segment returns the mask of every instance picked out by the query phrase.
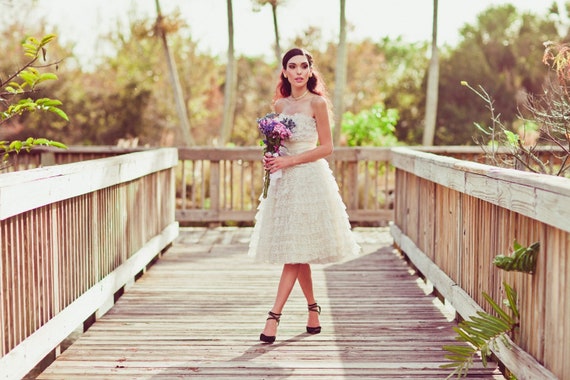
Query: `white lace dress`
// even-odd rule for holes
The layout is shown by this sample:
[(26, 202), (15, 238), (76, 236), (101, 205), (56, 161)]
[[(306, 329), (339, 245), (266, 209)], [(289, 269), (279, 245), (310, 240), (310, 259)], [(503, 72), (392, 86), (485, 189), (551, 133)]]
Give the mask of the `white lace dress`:
[[(353, 236), (344, 204), (340, 196), (338, 187), (326, 159), (319, 160), (283, 169), (282, 177), (271, 181), (266, 199), (261, 198), (256, 217), (248, 254), (258, 262), (277, 264), (292, 263), (304, 263), (325, 264), (352, 258), (359, 254), (360, 248)], [(295, 122), (291, 138), (283, 144), (282, 155), (293, 155), (315, 148), (318, 138), (315, 119), (303, 114), (281, 115), (290, 118)]]

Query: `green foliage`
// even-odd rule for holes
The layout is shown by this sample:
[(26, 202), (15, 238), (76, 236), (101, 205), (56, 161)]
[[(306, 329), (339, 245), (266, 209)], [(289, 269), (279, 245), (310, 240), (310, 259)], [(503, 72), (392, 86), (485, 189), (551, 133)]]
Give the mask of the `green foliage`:
[(24, 51), (24, 55), (30, 59), (23, 67), (5, 81), (0, 81), (0, 102), (5, 108), (0, 114), (0, 125), (6, 122), (13, 117), (21, 115), (25, 112), (44, 111), (53, 112), (68, 122), (69, 119), (65, 112), (58, 107), (62, 104), (60, 101), (47, 98), (35, 99), (27, 97), (18, 101), (14, 104), (11, 104), (18, 95), (27, 95), (33, 93), (36, 89), (38, 85), (46, 81), (58, 79), (56, 75), (52, 73), (43, 73), (34, 65), (41, 57), (45, 62), (46, 58), (46, 45), (50, 43), (56, 36), (51, 33), (39, 40), (34, 37), (28, 37), (22, 44)]
[(343, 133), (346, 137), (347, 146), (393, 146), (397, 144), (397, 139), (395, 136), (395, 130), (399, 117), (397, 109), (386, 109), (383, 105), (377, 104), (368, 110), (364, 110), (355, 115), (349, 111), (344, 114), (341, 128)]
[[(546, 105), (539, 108), (528, 103), (527, 107), (536, 117), (537, 121), (526, 120), (520, 116), (522, 123), (519, 127), (518, 134), (508, 129), (501, 120), (501, 114), (496, 112), (494, 100), (480, 84), (476, 90), (466, 81), (461, 81), (461, 85), (468, 88), (484, 101), (490, 113), (490, 125), (486, 126), (476, 122), (474, 124), (478, 133), (474, 135), (473, 139), (482, 149), (489, 164), (497, 166), (526, 170), (537, 173), (563, 175), (570, 167), (570, 134), (566, 125), (566, 121), (563, 122), (564, 133), (556, 137), (556, 124), (551, 120), (565, 118), (558, 108), (562, 104), (566, 104), (565, 108), (570, 110), (570, 105), (567, 101), (555, 99), (551, 101), (546, 101)], [(541, 135), (546, 140), (561, 148), (562, 152), (560, 156), (562, 164), (557, 167), (541, 160), (536, 150)]]
[(512, 5), (502, 5), (489, 8), (478, 15), (475, 24), (466, 24), (460, 31), (462, 40), (457, 47), (441, 55), (440, 66), (440, 79), (436, 144), (473, 144), (473, 137), (477, 132), (473, 120), (485, 126), (486, 111), (477, 100), (459, 86), (457, 77), (471, 83), (483, 84), (490, 94), (494, 94), (495, 108), (500, 111), (501, 117), (507, 130), (514, 130), (513, 125), (518, 119), (519, 111), (524, 108), (521, 94), (539, 94), (548, 76), (548, 68), (540, 63), (543, 52), (542, 42), (559, 38), (555, 21), (551, 17), (519, 11)]
[(493, 263), (498, 267), (506, 271), (517, 271), (531, 274), (535, 272), (538, 253), (539, 253), (540, 243), (536, 242), (527, 247), (522, 246), (514, 239), (513, 247), (513, 251), (510, 256), (498, 255), (494, 258)]
[(49, 146), (64, 149), (68, 148), (66, 145), (60, 142), (50, 140), (43, 138), (36, 138), (30, 137), (27, 139), (22, 141), (18, 140), (8, 141), (0, 141), (0, 151), (3, 151), (4, 153), (1, 161), (6, 162), (9, 158), (10, 154), (14, 153), (18, 154), (22, 151), (30, 152), (34, 147), (43, 146)]
[(483, 296), (491, 306), (498, 316), (496, 316), (480, 311), (470, 319), (462, 321), (454, 329), (457, 333), (456, 340), (464, 343), (460, 345), (447, 345), (442, 348), (450, 353), (444, 356), (452, 362), (444, 364), (440, 367), (445, 368), (453, 369), (453, 371), (447, 378), (455, 376), (459, 379), (466, 376), (474, 361), (474, 357), (480, 353), (482, 362), (485, 367), (487, 366), (487, 361), (491, 354), (491, 349), (495, 347), (498, 340), (502, 340), (508, 346), (507, 335), (512, 333), (519, 323), (519, 313), (517, 305), (517, 295), (515, 290), (510, 287), (507, 283), (503, 283), (507, 298), (504, 302), (510, 312), (508, 312), (502, 309), (488, 294), (483, 292)]
[[(22, 44), (24, 56), (28, 58), (27, 63), (4, 81), (0, 81), (0, 126), (13, 118), (30, 112), (41, 111), (52, 112), (62, 119), (69, 121), (67, 114), (60, 108), (62, 101), (45, 97), (35, 99), (28, 95), (37, 91), (38, 86), (47, 81), (57, 80), (57, 76), (49, 72), (41, 72), (40, 68), (56, 65), (56, 63), (49, 63), (42, 66), (35, 66), (38, 60), (46, 61), (46, 46), (57, 37), (53, 34), (49, 34), (39, 40), (34, 37), (28, 37)], [(30, 137), (25, 140), (0, 141), (0, 151), (4, 151), (1, 161), (5, 165), (12, 153), (28, 152), (36, 146), (51, 146), (61, 148), (66, 148), (65, 144), (44, 138), (36, 138)]]
[[(19, 116), (19, 120), (25, 121), (26, 131), (10, 137), (24, 139), (38, 131), (51, 140), (64, 137), (69, 144), (115, 144), (118, 139), (135, 138), (143, 145), (176, 145), (180, 137), (176, 136), (178, 121), (162, 47), (156, 35), (157, 24), (154, 17), (140, 19), (135, 5), (128, 14), (127, 25), (120, 20), (110, 34), (96, 36), (103, 51), (113, 51), (111, 55), (98, 57), (87, 66), (73, 65), (72, 47), (57, 46), (57, 40), (50, 43), (50, 54), (55, 51), (66, 60), (58, 69), (58, 82), (44, 75), (40, 86), (30, 99), (56, 97), (65, 104), (66, 113), (73, 116), (73, 125), (58, 116), (55, 121), (47, 119), (43, 112), (26, 113)], [(473, 144), (472, 137), (476, 131), (475, 121), (484, 127), (486, 110), (456, 82), (458, 77), (473, 83), (483, 83), (496, 98), (496, 108), (500, 110), (507, 130), (516, 132), (511, 125), (520, 106), (516, 101), (522, 93), (537, 93), (549, 71), (540, 61), (543, 40), (565, 40), (565, 36), (557, 36), (557, 21), (553, 16), (523, 13), (511, 6), (491, 7), (480, 14), (472, 25), (466, 24), (461, 32), (462, 40), (458, 46), (440, 48), (440, 84), (436, 144)], [(398, 111), (399, 119), (394, 135), (401, 141), (412, 144), (421, 142), (429, 43), (422, 41), (410, 43), (400, 38), (385, 38), (377, 40), (351, 41), (347, 47), (348, 57), (359, 57), (350, 60), (343, 109), (357, 114), (378, 104)], [(221, 121), (225, 72), (224, 60), (208, 51), (205, 41), (198, 41), (179, 13), (164, 18), (159, 25), (166, 29), (171, 52), (177, 65), (189, 116), (193, 139), (200, 145), (213, 145)], [(258, 56), (237, 56), (238, 95), (231, 141), (236, 145), (254, 145), (257, 139), (257, 131), (251, 121), (270, 111), (279, 67), (272, 56), (269, 60)], [(22, 0), (0, 13), (0, 50), (15, 51), (23, 33), (33, 30), (35, 35), (45, 35), (45, 22), (42, 18), (42, 9), (31, 0)], [(337, 41), (326, 40), (321, 30), (310, 26), (294, 38), (283, 42), (284, 46), (301, 45), (312, 52), (318, 69), (325, 80), (329, 94), (334, 94)], [(14, 54), (5, 54), (0, 57), (0, 73), (9, 72), (16, 63)], [(264, 1), (255, 3), (279, 3), (281, 7), (288, 7), (288, 1)], [(274, 33), (269, 27), (265, 32)], [(25, 8), (27, 13), (17, 12)]]

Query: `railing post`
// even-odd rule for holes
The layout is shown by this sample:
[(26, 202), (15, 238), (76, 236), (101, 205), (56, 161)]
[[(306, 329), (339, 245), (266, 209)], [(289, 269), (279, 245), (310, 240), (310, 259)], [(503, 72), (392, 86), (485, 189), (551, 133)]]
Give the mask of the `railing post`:
[(220, 161), (211, 160), (210, 173), (210, 211), (216, 215), (219, 215), (220, 211), (220, 190), (221, 186), (220, 179)]

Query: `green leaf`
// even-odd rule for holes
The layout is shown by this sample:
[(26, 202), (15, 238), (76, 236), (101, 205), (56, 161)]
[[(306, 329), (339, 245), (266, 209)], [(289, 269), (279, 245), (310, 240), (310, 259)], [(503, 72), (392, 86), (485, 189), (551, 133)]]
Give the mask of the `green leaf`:
[(37, 78), (37, 75), (29, 71), (22, 71), (19, 75), (19, 77), (25, 81), (28, 86), (33, 87), (34, 84)]
[(57, 37), (57, 35), (55, 34), (48, 34), (44, 36), (39, 44), (41, 45), (39, 46), (44, 46), (46, 45)]
[(444, 350), (461, 355), (465, 356), (469, 356), (474, 354), (477, 351), (473, 347), (465, 345), (444, 345), (443, 348)]
[(510, 330), (509, 326), (504, 324), (499, 324), (492, 320), (487, 317), (493, 317), (486, 313), (484, 317), (477, 317), (475, 316), (471, 317), (473, 324), (480, 328), (481, 332), (485, 334), (485, 339), (488, 339), (497, 335), (506, 330)]
[(10, 143), (9, 148), (10, 151), (14, 151), (18, 152), (21, 150), (22, 146), (22, 142), (18, 140), (15, 140)]
[(520, 137), (516, 134), (510, 131), (506, 130), (503, 130), (504, 134), (506, 135), (508, 144), (514, 147), (518, 146), (519, 138)]
[(38, 138), (33, 140), (34, 145), (47, 145), (49, 144), (49, 140), (45, 138)]
[(46, 106), (44, 107), (57, 106), (62, 105), (62, 102), (58, 100), (54, 99), (46, 98), (41, 98), (36, 100), (36, 103), (39, 105)]
[(40, 74), (39, 78), (37, 79), (37, 83), (39, 83), (50, 80), (57, 80), (58, 78), (56, 74), (50, 73), (42, 73), (44, 74)]
[(505, 282), (503, 282), (503, 284), (507, 298), (508, 304), (509, 309), (513, 312), (513, 314), (517, 319), (521, 317), (520, 316), (517, 304), (517, 294), (515, 290)]
[(65, 112), (60, 109), (56, 107), (49, 107), (48, 111), (55, 113), (63, 119), (67, 121), (69, 121), (69, 117), (68, 116)]
[(67, 145), (64, 144), (60, 142), (54, 141), (50, 141), (49, 143), (49, 147), (50, 146), (62, 149), (68, 149)]
[(511, 325), (515, 323), (514, 322), (511, 316), (510, 316), (493, 300), (487, 293), (483, 292), (482, 294), (483, 296), (492, 307), (499, 315), (504, 321)]

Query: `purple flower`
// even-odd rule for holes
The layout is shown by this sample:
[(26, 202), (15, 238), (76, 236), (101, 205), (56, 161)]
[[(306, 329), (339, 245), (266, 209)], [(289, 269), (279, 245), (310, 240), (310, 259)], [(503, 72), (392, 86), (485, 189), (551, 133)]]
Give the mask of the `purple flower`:
[[(261, 118), (258, 119), (258, 128), (265, 137), (263, 143), (265, 144), (264, 153), (270, 153), (274, 155), (279, 154), (279, 151), (282, 145), (282, 141), (290, 138), (295, 124), (292, 119), (284, 117), (280, 118), (276, 113), (270, 113)], [(263, 197), (266, 198), (270, 179), (269, 176), (270, 172), (266, 169), (263, 192)]]

